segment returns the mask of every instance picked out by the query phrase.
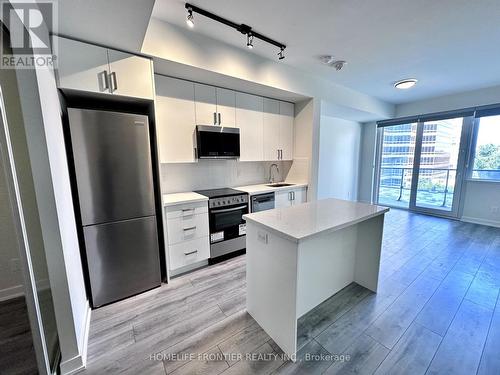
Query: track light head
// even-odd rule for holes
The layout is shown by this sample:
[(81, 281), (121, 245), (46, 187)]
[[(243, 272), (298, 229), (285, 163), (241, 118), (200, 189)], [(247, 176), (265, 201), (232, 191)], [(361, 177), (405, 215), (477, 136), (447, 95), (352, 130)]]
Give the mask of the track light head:
[(247, 36), (247, 48), (252, 49), (253, 49), (253, 38), (254, 38), (252, 34), (250, 33), (248, 33)]
[(278, 56), (279, 60), (283, 60), (285, 57), (284, 53), (285, 47), (281, 47), (280, 49), (280, 53), (279, 51)]
[(186, 20), (187, 25), (191, 28), (195, 27), (194, 26), (194, 18), (192, 8), (188, 8), (188, 14)]

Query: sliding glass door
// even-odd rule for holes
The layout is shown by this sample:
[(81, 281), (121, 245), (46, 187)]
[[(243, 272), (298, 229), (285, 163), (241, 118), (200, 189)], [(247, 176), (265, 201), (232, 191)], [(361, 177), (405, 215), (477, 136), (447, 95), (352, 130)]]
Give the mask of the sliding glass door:
[(417, 123), (409, 123), (384, 128), (381, 141), (380, 166), (378, 197), (379, 204), (404, 208), (409, 208), (411, 191), (417, 129)]
[(415, 211), (454, 217), (458, 215), (460, 193), (465, 167), (466, 133), (472, 124), (472, 117), (458, 117), (447, 119), (428, 120), (412, 123), (389, 126), (382, 128), (379, 147), (379, 175), (376, 198), (379, 204), (409, 209)]

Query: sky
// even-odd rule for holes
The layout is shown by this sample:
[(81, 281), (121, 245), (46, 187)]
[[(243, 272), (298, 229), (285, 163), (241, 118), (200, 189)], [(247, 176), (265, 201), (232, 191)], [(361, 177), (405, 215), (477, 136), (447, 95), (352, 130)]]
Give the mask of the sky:
[(493, 143), (494, 144), (500, 145), (500, 116), (490, 116), (488, 117), (481, 117), (480, 122), (479, 131), (477, 141), (477, 145), (481, 145)]

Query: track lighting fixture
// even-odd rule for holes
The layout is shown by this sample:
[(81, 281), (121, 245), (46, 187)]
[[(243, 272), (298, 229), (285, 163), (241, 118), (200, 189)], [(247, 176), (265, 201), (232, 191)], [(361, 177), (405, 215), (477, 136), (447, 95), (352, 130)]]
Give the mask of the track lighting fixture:
[(278, 54), (278, 59), (281, 60), (285, 58), (284, 53), (285, 47), (281, 47), (280, 50), (280, 52)]
[(248, 35), (247, 33), (247, 46), (249, 49), (253, 49), (253, 36), (250, 32)]
[(250, 26), (243, 24), (237, 24), (231, 21), (193, 5), (186, 3), (185, 8), (187, 9), (188, 13), (186, 21), (189, 27), (194, 27), (194, 21), (193, 12), (197, 13), (201, 15), (221, 23), (233, 28), (234, 29), (247, 36), (247, 44), (246, 44), (249, 49), (253, 49), (253, 42), (254, 38), (259, 39), (275, 46), (279, 48), (278, 59), (281, 60), (285, 58), (284, 51), (286, 47), (285, 45), (259, 33), (254, 31)]
[(188, 12), (188, 14), (186, 20), (187, 25), (191, 28), (195, 27), (194, 26), (194, 18), (192, 8), (187, 8)]

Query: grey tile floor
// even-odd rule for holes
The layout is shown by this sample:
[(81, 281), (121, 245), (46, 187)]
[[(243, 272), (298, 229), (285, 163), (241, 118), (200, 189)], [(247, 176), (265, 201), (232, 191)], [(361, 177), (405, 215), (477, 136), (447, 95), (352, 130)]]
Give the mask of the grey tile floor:
[(300, 319), (298, 341), (301, 348), (295, 363), (283, 359), (279, 348), (245, 311), (245, 256), (240, 257), (176, 278), (169, 284), (118, 303), (94, 311), (92, 316), (87, 368), (82, 374), (264, 374), (275, 373), (316, 374), (500, 374), (500, 303), (498, 297), (500, 286), (500, 229), (410, 213), (392, 209), (385, 222), (379, 293), (375, 294), (355, 284), (349, 286)]

